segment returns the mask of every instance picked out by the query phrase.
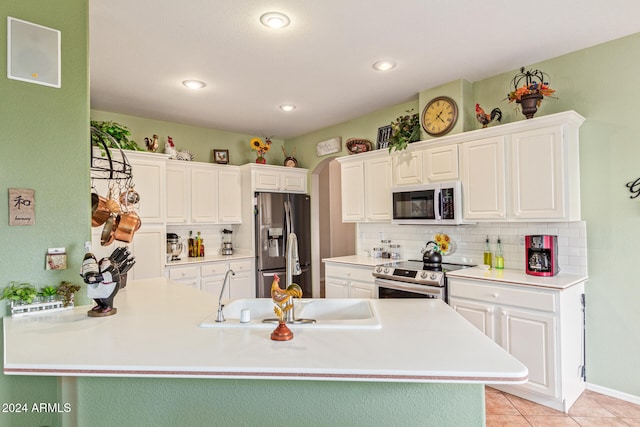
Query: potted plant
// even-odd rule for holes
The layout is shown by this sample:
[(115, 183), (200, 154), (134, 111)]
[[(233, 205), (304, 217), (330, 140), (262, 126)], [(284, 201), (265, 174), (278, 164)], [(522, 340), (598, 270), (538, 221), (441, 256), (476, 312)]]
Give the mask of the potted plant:
[(550, 96), (556, 91), (549, 87), (549, 83), (545, 79), (549, 75), (539, 70), (529, 70), (525, 71), (525, 67), (521, 67), (519, 72), (514, 77), (511, 82), (513, 89), (507, 96), (509, 103), (514, 101), (521, 105), (523, 114), (528, 119), (533, 117), (541, 103), (544, 96)]
[(53, 286), (50, 285), (43, 288), (41, 291), (42, 296), (44, 297), (46, 301), (53, 301), (55, 296), (57, 295), (57, 287)]
[(80, 290), (80, 286), (63, 280), (57, 289), (57, 294), (62, 297), (63, 307), (67, 307), (73, 303), (75, 293)]
[(405, 111), (407, 114), (398, 117), (395, 122), (391, 122), (392, 134), (389, 140), (389, 146), (388, 144), (389, 154), (393, 150), (400, 151), (406, 149), (409, 143), (417, 141), (420, 139), (420, 127), (418, 113), (412, 113), (413, 109)]
[(36, 289), (33, 285), (29, 283), (25, 283), (11, 282), (8, 286), (4, 288), (2, 296), (0, 299), (8, 299), (12, 305), (19, 304), (31, 304), (34, 300), (38, 293)]
[[(94, 121), (90, 121), (90, 126), (99, 132), (92, 132), (91, 135), (92, 143), (96, 145), (101, 146), (100, 142), (102, 142), (109, 148), (118, 148), (136, 151), (145, 151), (143, 148), (139, 147), (135, 141), (129, 139), (131, 132), (127, 127), (112, 121)], [(104, 134), (111, 136), (117, 143), (117, 146), (110, 138)]]

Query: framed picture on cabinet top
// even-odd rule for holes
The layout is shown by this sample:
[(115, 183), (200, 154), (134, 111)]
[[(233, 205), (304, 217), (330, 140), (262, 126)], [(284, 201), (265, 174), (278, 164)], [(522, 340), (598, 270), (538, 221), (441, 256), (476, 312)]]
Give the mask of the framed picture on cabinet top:
[(229, 150), (225, 149), (214, 149), (213, 152), (213, 159), (214, 163), (219, 164), (228, 164), (229, 162)]

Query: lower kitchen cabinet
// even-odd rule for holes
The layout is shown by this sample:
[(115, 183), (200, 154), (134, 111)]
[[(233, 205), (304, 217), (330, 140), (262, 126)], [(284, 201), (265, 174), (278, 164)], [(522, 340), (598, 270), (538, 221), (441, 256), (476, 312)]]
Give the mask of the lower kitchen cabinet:
[(229, 282), (223, 296), (223, 302), (230, 299), (255, 298), (255, 289), (253, 269), (253, 260), (236, 260), (230, 261), (222, 260), (224, 261), (198, 262), (186, 265), (167, 266), (166, 276), (170, 279), (184, 284), (211, 294), (214, 296), (212, 301), (217, 303), (219, 297), (223, 286), (226, 274), (229, 269), (233, 270), (235, 276), (229, 275)]
[(348, 265), (343, 264), (327, 263), (325, 269), (325, 298), (377, 298), (377, 290), (372, 273), (372, 267), (368, 266)]
[(544, 405), (566, 412), (586, 387), (582, 374), (584, 366), (583, 304), (584, 282), (565, 289), (553, 289), (514, 285), (495, 282), (449, 277), (449, 304), (471, 323), (524, 364), (529, 369), (529, 381), (520, 385), (494, 386), (501, 390)]

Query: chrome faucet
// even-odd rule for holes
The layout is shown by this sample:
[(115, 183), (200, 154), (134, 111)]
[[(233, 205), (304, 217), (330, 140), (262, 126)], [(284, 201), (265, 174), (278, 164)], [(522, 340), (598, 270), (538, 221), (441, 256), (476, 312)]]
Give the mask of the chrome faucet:
[(225, 322), (225, 319), (223, 313), (223, 309), (224, 305), (222, 303), (222, 298), (228, 279), (229, 274), (230, 274), (235, 277), (235, 272), (231, 269), (230, 269), (226, 272), (219, 298), (218, 307), (217, 317), (216, 322)]
[[(285, 289), (289, 287), (293, 282), (293, 276), (303, 274), (300, 265), (298, 250), (298, 243), (296, 233), (290, 232), (287, 239), (286, 256), (286, 270)], [(291, 310), (286, 311), (285, 317), (285, 322), (293, 322), (295, 319), (295, 311), (294, 298), (291, 298), (290, 302), (291, 306)]]

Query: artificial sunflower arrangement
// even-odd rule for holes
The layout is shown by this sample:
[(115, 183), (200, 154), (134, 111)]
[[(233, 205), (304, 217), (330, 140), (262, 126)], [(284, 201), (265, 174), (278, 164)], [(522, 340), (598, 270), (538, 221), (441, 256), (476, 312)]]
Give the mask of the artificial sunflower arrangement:
[(443, 255), (448, 254), (452, 247), (452, 243), (450, 238), (447, 234), (443, 233), (439, 233), (435, 235), (434, 240), (437, 246), (436, 251)]
[(264, 141), (260, 138), (256, 137), (251, 139), (250, 144), (250, 148), (255, 151), (257, 156), (256, 163), (266, 163), (264, 156), (270, 149), (271, 143), (270, 137), (266, 137)]

